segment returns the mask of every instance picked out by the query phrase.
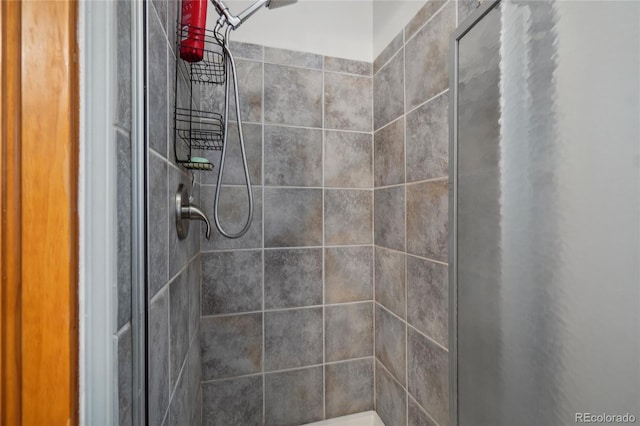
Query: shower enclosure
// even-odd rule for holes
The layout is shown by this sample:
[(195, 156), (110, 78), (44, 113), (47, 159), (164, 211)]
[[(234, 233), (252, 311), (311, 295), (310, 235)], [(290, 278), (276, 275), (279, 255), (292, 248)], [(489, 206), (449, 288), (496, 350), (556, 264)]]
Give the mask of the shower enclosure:
[(451, 323), (454, 327), (450, 336), (452, 376), (451, 411), (453, 425), (560, 425), (584, 421), (592, 415), (600, 422), (640, 416), (640, 149), (640, 4), (636, 2), (535, 2), (505, 1), (487, 3), (454, 33), (451, 49), (451, 163), (450, 230)]

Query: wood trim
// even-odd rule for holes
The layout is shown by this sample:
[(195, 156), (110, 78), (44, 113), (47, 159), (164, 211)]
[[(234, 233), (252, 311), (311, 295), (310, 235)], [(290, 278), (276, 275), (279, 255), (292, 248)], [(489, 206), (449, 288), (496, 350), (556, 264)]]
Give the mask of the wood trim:
[(79, 90), (77, 32), (77, 2), (72, 0), (58, 1), (2, 1), (2, 134), (3, 138), (1, 255), (2, 263), (2, 397), (2, 425), (66, 425), (78, 423), (78, 195), (78, 150)]
[(9, 1), (1, 4), (1, 52), (0, 57), (1, 88), (2, 162), (0, 178), (2, 184), (0, 201), (2, 216), (0, 254), (1, 288), (1, 314), (2, 333), (0, 384), (0, 424), (5, 425), (21, 425), (21, 305), (20, 301), (21, 287), (21, 167), (21, 61), (7, 58), (20, 58), (21, 46), (21, 3)]

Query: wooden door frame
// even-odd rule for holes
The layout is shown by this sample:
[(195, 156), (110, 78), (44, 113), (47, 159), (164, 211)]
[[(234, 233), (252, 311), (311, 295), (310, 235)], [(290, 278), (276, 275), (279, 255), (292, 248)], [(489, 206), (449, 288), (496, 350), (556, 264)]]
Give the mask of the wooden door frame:
[(0, 421), (2, 425), (78, 424), (78, 209), (79, 89), (77, 31), (77, 4), (76, 0), (54, 1), (10, 1), (2, 1), (0, 13), (0, 54), (2, 160), (0, 177), (2, 222), (0, 228), (0, 326), (2, 330), (0, 357)]

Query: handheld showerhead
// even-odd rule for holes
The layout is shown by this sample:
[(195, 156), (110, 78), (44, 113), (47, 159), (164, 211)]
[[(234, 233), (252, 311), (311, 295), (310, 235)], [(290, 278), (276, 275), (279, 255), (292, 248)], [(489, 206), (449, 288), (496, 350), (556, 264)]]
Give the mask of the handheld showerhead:
[(235, 30), (247, 19), (264, 6), (270, 9), (273, 9), (290, 5), (295, 3), (299, 0), (258, 0), (238, 15), (234, 17), (222, 0), (211, 0), (217, 11), (220, 16), (219, 24), (222, 25), (226, 22), (229, 25)]
[(273, 9), (282, 7), (297, 3), (298, 0), (271, 0), (267, 3), (266, 7), (270, 9)]

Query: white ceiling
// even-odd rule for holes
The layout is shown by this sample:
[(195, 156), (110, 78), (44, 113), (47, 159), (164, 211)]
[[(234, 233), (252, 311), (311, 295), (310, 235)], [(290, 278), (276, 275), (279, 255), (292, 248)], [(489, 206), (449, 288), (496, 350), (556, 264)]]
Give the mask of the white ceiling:
[[(415, 14), (426, 1), (421, 0), (301, 0), (297, 4), (272, 10), (259, 11), (232, 35), (233, 40), (259, 44), (275, 47), (371, 62)], [(237, 14), (253, 3), (252, 1), (230, 0), (225, 2), (233, 14)], [(213, 26), (217, 16), (214, 8), (209, 6), (208, 27)]]

